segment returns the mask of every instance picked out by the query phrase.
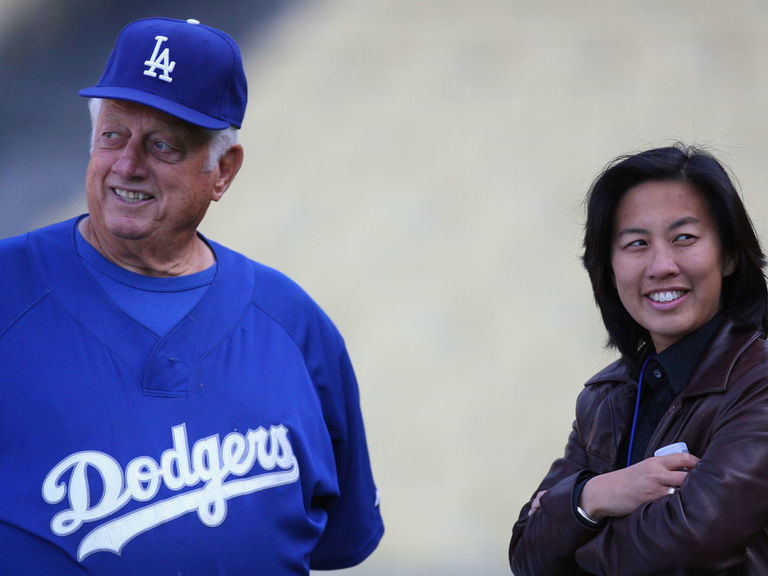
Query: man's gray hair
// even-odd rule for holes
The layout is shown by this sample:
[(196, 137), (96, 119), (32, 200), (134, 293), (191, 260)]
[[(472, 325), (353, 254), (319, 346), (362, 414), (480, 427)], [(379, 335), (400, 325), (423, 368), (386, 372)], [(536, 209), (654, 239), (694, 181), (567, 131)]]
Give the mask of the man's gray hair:
[[(230, 125), (229, 127), (221, 130), (202, 129), (209, 135), (209, 157), (204, 168), (207, 171), (211, 171), (215, 166), (223, 155), (229, 148), (237, 143), (237, 127)], [(91, 130), (90, 151), (92, 154), (95, 138), (95, 129), (99, 112), (102, 104), (102, 99), (98, 98), (92, 98), (88, 100), (91, 120)]]

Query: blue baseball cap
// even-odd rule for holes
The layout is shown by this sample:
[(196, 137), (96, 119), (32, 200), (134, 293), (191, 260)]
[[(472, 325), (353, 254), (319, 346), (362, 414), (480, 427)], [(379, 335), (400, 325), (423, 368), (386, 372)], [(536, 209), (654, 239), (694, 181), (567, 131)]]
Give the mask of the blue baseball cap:
[(224, 129), (232, 125), (241, 128), (247, 101), (247, 85), (240, 51), (235, 41), (226, 33), (193, 20), (178, 20), (166, 18), (149, 18), (132, 22), (122, 29), (107, 62), (105, 70), (97, 85), (80, 90), (79, 94), (85, 97), (127, 100), (155, 108), (192, 124), (211, 129)]

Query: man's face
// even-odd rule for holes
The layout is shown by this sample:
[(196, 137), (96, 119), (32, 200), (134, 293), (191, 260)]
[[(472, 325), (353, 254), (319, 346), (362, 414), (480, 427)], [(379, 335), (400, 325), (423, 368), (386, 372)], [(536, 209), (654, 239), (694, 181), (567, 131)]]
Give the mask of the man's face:
[(149, 245), (175, 244), (187, 237), (193, 236), (211, 201), (219, 198), (214, 185), (219, 175), (218, 166), (208, 171), (209, 137), (205, 131), (152, 108), (126, 101), (104, 100), (96, 120), (92, 152), (86, 175), (87, 203), (94, 232), (105, 242), (145, 242)]

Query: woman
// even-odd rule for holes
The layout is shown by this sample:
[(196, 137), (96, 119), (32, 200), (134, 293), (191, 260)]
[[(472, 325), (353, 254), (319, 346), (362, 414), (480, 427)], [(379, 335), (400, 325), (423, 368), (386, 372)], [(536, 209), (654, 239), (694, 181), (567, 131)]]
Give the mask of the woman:
[[(714, 157), (698, 149), (678, 145), (618, 158), (595, 180), (588, 194), (583, 258), (611, 344), (622, 357), (589, 380), (577, 400), (576, 417), (563, 457), (555, 461), (515, 525), (508, 553), (515, 576), (561, 574), (768, 574), (768, 345), (764, 339), (768, 325), (768, 295), (763, 274), (764, 256), (747, 213), (727, 173)], [(689, 451), (654, 457), (655, 450), (682, 442)]]

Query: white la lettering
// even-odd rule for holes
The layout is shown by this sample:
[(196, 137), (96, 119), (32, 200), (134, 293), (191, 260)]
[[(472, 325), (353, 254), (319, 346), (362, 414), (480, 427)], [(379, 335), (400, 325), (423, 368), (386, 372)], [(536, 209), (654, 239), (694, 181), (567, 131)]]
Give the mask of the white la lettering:
[[(171, 74), (175, 67), (176, 61), (170, 61), (169, 47), (165, 47), (161, 53), (160, 51), (161, 45), (169, 38), (159, 35), (155, 37), (156, 41), (153, 53), (150, 59), (144, 62), (144, 65), (149, 67), (144, 71), (144, 75), (158, 78), (169, 83), (172, 82)], [(158, 77), (155, 71), (156, 67), (162, 69), (163, 73)]]
[[(197, 441), (190, 454), (185, 423), (172, 428), (173, 447), (162, 454), (159, 464), (149, 456), (139, 456), (127, 464), (124, 477), (119, 464), (109, 455), (94, 451), (79, 452), (66, 457), (50, 471), (43, 482), (42, 495), (47, 503), (56, 504), (68, 497), (69, 508), (56, 514), (51, 521), (51, 531), (60, 536), (72, 534), (85, 523), (99, 520), (114, 514), (130, 501), (148, 502), (157, 496), (162, 482), (169, 490), (177, 492), (183, 488), (205, 483), (201, 488), (168, 498), (110, 521), (89, 533), (82, 541), (78, 555), (80, 560), (97, 551), (119, 552), (126, 543), (139, 534), (193, 511), (206, 526), (215, 527), (224, 521), (227, 511), (227, 499), (298, 481), (298, 467), (285, 426), (271, 426), (268, 433), (263, 427), (248, 431), (245, 435), (235, 432), (228, 434), (220, 445), (218, 434)], [(102, 477), (103, 490), (96, 504), (92, 504), (88, 476), (90, 468)], [(257, 463), (264, 472), (251, 477), (223, 482), (229, 476), (246, 476)], [(70, 469), (69, 482), (65, 477)], [(271, 472), (277, 466), (281, 471)]]

